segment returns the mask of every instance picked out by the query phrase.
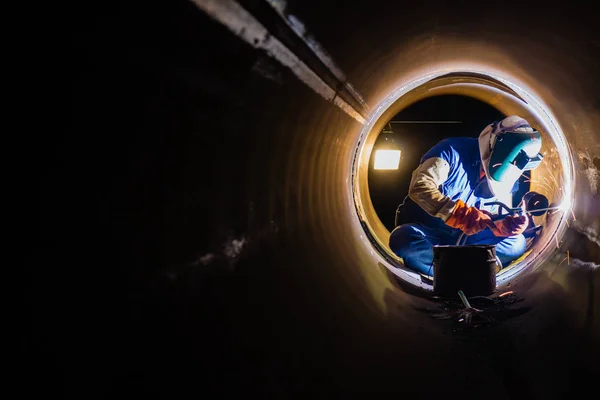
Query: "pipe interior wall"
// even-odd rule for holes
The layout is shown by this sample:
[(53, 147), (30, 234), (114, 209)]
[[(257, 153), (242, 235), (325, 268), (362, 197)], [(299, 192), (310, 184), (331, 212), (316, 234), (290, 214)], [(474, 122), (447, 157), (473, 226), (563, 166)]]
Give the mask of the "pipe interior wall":
[(74, 37), (78, 62), (69, 66), (73, 76), (71, 130), (46, 148), (47, 161), (43, 170), (40, 259), (27, 292), (34, 320), (29, 349), (38, 360), (33, 368), (46, 382), (74, 396), (86, 392), (102, 397), (151, 395), (171, 399), (213, 394), (224, 397), (257, 395), (284, 398), (376, 397), (394, 394), (426, 399), (436, 395), (459, 395), (463, 398), (565, 398), (596, 391), (600, 330), (599, 306), (600, 152), (600, 38), (592, 10), (572, 6), (531, 8), (507, 3), (368, 2), (287, 2), (286, 13), (294, 15), (331, 55), (350, 82), (373, 109), (402, 84), (433, 71), (476, 65), (517, 79), (547, 104), (567, 138), (575, 169), (575, 215), (554, 253), (541, 269), (511, 283), (526, 312), (465, 338), (422, 310), (440, 307), (407, 284), (396, 280), (367, 241), (351, 193), (351, 169), (362, 125), (314, 92), (274, 58), (247, 44), (188, 0), (90, 10)]

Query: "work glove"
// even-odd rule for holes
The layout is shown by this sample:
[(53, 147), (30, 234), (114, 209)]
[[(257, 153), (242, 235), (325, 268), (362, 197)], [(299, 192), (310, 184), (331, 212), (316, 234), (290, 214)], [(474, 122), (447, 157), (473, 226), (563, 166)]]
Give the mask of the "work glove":
[(451, 215), (446, 222), (446, 224), (454, 228), (460, 229), (462, 231), (467, 235), (472, 235), (480, 232), (487, 228), (496, 229), (496, 227), (489, 214), (474, 207), (468, 207), (462, 200), (458, 200), (455, 205), (455, 207)]
[(495, 228), (491, 230), (495, 236), (502, 237), (506, 237), (518, 235), (523, 233), (527, 228), (529, 224), (529, 220), (527, 215), (510, 215), (501, 220), (495, 222)]

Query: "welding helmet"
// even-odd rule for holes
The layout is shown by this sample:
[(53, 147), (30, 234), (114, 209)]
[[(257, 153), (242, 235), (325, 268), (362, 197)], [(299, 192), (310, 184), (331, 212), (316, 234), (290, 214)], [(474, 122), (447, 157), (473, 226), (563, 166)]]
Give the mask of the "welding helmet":
[(510, 193), (516, 182), (524, 171), (536, 168), (541, 162), (543, 158), (540, 152), (542, 143), (540, 134), (530, 126), (526, 120), (518, 116), (510, 116), (500, 121), (497, 121), (487, 126), (480, 134), (478, 140), (482, 164), (491, 192), (496, 196)]

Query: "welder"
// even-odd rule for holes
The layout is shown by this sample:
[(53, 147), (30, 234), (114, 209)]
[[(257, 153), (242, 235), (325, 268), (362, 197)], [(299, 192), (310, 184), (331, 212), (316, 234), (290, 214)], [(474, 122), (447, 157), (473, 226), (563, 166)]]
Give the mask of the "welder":
[(498, 212), (497, 205), (485, 205), (494, 201), (512, 205), (512, 196), (518, 190), (519, 178), (525, 171), (536, 168), (543, 158), (540, 152), (542, 143), (541, 136), (524, 118), (513, 115), (487, 125), (477, 138), (465, 137), (454, 137), (443, 140), (428, 151), (420, 160), (420, 164), (413, 172), (408, 195), (396, 211), (396, 228), (392, 231), (389, 242), (390, 249), (403, 260), (406, 267), (429, 276), (433, 276), (433, 245), (457, 245), (460, 237), (462, 245), (493, 244), (496, 248), (496, 254), (504, 267), (526, 252), (526, 240), (523, 234), (531, 222), (525, 213), (511, 214), (500, 220), (493, 220), (492, 216)]

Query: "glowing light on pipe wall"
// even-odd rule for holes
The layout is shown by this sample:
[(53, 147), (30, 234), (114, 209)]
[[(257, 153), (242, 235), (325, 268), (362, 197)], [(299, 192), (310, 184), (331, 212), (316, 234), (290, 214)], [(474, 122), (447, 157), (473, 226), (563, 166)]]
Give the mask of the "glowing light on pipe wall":
[(401, 150), (376, 150), (375, 156), (374, 169), (377, 170), (393, 170), (398, 169), (401, 154)]

